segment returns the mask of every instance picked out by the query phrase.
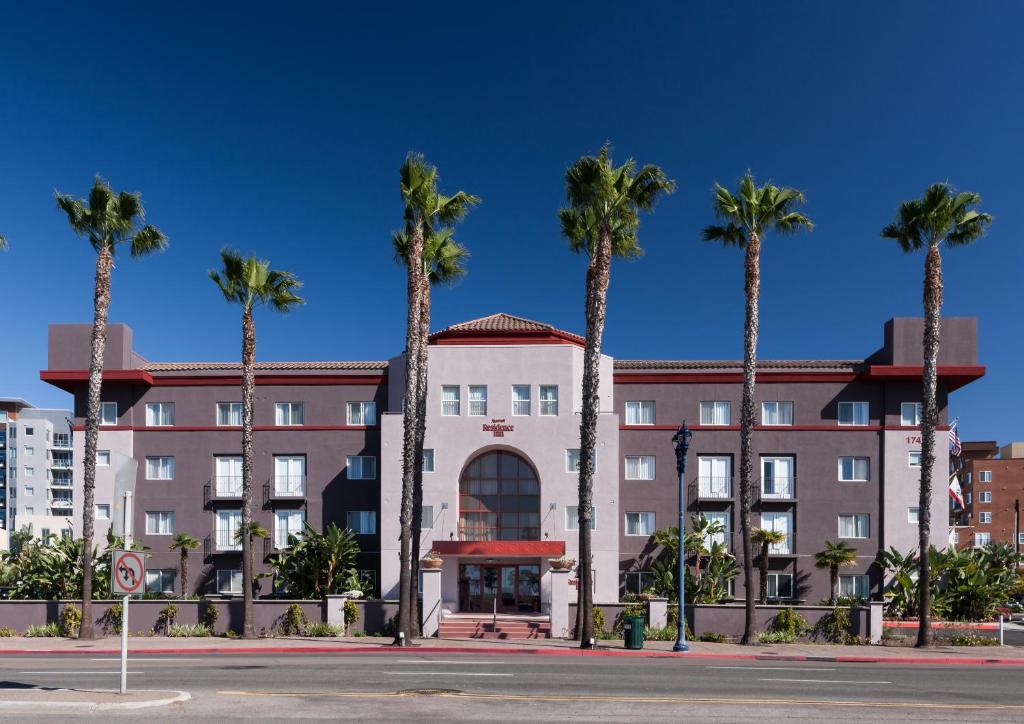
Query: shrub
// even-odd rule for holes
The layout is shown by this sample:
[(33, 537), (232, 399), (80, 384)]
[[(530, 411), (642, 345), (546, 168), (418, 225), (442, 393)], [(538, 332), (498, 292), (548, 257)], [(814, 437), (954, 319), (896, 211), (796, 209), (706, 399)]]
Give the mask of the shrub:
[(215, 605), (211, 602), (207, 601), (199, 621), (210, 630), (211, 634), (214, 630), (219, 616), (219, 612)]
[(223, 635), (225, 638), (234, 639), (239, 638), (239, 633), (231, 629), (226, 629)]
[(796, 639), (795, 635), (787, 631), (768, 630), (761, 632), (757, 635), (757, 639), (758, 643), (766, 644), (783, 643), (793, 643)]
[(703, 642), (720, 643), (727, 643), (730, 639), (729, 637), (723, 634), (715, 632), (704, 632), (698, 639)]
[(769, 627), (769, 631), (776, 633), (781, 633), (790, 637), (794, 640), (809, 631), (810, 627), (806, 619), (792, 608), (782, 608), (773, 619)]
[(344, 607), (344, 626), (346, 633), (349, 626), (357, 621), (359, 616), (359, 608), (353, 600), (346, 600)]
[(998, 645), (998, 640), (989, 637), (981, 636), (972, 632), (965, 632), (959, 634), (953, 635), (950, 640), (951, 645), (956, 646), (994, 646)]
[(307, 619), (300, 605), (295, 603), (289, 605), (279, 620), (279, 630), (282, 635), (302, 635), (307, 625)]
[(675, 641), (677, 637), (677, 627), (666, 626), (662, 628), (656, 628), (646, 627), (644, 631), (644, 639), (652, 641)]
[(0, 628), (0, 637), (13, 637), (18, 635), (18, 633), (15, 629), (5, 626)]
[(336, 625), (324, 622), (315, 622), (305, 625), (304, 635), (311, 637), (335, 637), (343, 634), (343, 628)]
[(592, 610), (593, 612), (593, 617), (594, 629), (597, 634), (604, 630), (606, 623), (603, 610), (597, 606), (593, 606)]
[(849, 609), (837, 607), (822, 617), (814, 628), (812, 634), (815, 639), (823, 639), (831, 643), (842, 644), (860, 644), (860, 639), (851, 633), (852, 624)]
[(56, 637), (60, 636), (60, 633), (57, 622), (53, 622), (42, 626), (30, 625), (24, 635), (27, 637)]
[(366, 637), (367, 633), (364, 631), (358, 631), (353, 634), (355, 638), (356, 637)]
[(178, 612), (177, 606), (169, 603), (161, 610), (156, 622), (155, 630), (162, 630), (166, 635), (171, 627), (174, 625)]
[(212, 635), (211, 629), (202, 623), (192, 625), (186, 625), (170, 624), (167, 635), (171, 637), (207, 637)]
[(110, 606), (98, 620), (105, 634), (121, 634), (122, 615), (123, 609), (121, 602), (116, 602)]
[(68, 605), (61, 611), (60, 618), (60, 629), (63, 636), (71, 638), (77, 637), (82, 619), (82, 614), (80, 609), (73, 605)]

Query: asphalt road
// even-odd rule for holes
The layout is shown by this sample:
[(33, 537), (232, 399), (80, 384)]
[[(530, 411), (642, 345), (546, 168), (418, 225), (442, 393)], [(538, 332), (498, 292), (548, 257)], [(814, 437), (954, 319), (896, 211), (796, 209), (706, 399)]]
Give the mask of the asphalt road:
[[(191, 702), (129, 713), (104, 713), (89, 716), (120, 721), (189, 720), (278, 720), (351, 719), (401, 721), (488, 720), (492, 721), (637, 720), (698, 717), (703, 721), (817, 721), (874, 718), (937, 722), (1024, 721), (1024, 699), (1021, 695), (1023, 667), (854, 664), (691, 659), (483, 655), (470, 653), (418, 655), (414, 653), (262, 656), (244, 655), (140, 656), (130, 660), (129, 687), (189, 691)], [(50, 687), (115, 688), (119, 663), (113, 656), (18, 656), (0, 658), (0, 699), (3, 687), (32, 685)], [(10, 721), (68, 721), (69, 713), (6, 713), (0, 715)]]

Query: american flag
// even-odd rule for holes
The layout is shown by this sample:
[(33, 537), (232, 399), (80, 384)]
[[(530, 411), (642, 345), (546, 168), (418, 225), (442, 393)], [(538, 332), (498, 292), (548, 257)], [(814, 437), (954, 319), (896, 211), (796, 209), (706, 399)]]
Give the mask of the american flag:
[(948, 434), (949, 438), (949, 448), (953, 455), (957, 457), (961, 456), (963, 451), (961, 442), (957, 431), (958, 423), (958, 419), (951, 424)]

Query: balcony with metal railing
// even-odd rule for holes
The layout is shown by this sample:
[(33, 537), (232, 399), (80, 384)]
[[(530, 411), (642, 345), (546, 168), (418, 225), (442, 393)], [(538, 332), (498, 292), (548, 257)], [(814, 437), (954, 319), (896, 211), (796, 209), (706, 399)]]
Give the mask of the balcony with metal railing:
[(755, 497), (762, 502), (791, 502), (796, 500), (796, 476), (774, 476), (772, 477), (765, 477), (761, 479), (759, 485), (754, 486)]
[(305, 502), (306, 475), (278, 475), (264, 484), (264, 505), (269, 506), (273, 502), (280, 502), (293, 501), (301, 503)]
[(727, 502), (733, 499), (733, 480), (731, 476), (720, 477), (716, 476), (699, 476), (688, 485), (688, 504), (692, 505), (704, 501), (720, 501)]
[(72, 438), (70, 434), (54, 433), (51, 448), (59, 450), (72, 450)]
[(65, 511), (73, 509), (73, 501), (71, 497), (55, 497), (50, 500), (50, 506), (52, 509)]
[(68, 470), (72, 469), (73, 463), (71, 454), (55, 453), (54, 452), (52, 461), (50, 465), (51, 469)]
[(70, 489), (73, 487), (73, 481), (71, 477), (59, 477), (55, 476), (50, 484), (51, 488)]

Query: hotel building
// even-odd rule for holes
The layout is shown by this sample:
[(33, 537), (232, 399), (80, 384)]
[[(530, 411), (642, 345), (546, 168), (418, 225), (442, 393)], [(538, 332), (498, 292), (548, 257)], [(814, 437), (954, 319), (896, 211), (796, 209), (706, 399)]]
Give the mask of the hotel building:
[[(510, 315), (498, 314), (444, 328), (430, 337), (421, 550), (443, 555), (442, 602), (454, 611), (541, 612), (549, 598), (549, 560), (564, 554), (578, 559), (577, 480), (583, 337)], [(814, 568), (814, 555), (829, 540), (846, 540), (858, 550), (857, 564), (842, 571), (842, 593), (879, 597), (883, 577), (873, 562), (880, 548), (915, 548), (920, 449), (921, 319), (897, 318), (885, 323), (882, 348), (858, 360), (760, 361), (758, 370), (752, 524), (785, 532), (785, 541), (770, 550), (769, 596), (782, 601), (816, 603), (828, 595), (828, 573)], [(149, 362), (133, 351), (131, 329), (115, 323), (108, 333), (96, 499), (110, 499), (117, 475), (135, 477), (135, 535), (151, 549), (149, 589), (177, 592), (178, 555), (166, 549), (174, 533), (187, 532), (203, 541), (201, 566), (194, 565), (190, 593), (241, 593), (240, 552), (233, 535), (240, 522), (240, 367), (237, 363)], [(259, 550), (261, 561), (307, 523), (320, 530), (331, 522), (353, 529), (362, 550), (358, 566), (385, 599), (397, 597), (404, 358), (375, 362), (260, 362), (256, 376), (254, 517), (271, 533)], [(606, 354), (601, 362), (594, 499), (593, 562), (598, 603), (647, 588), (658, 551), (650, 535), (676, 522), (678, 481), (671, 437), (684, 418), (693, 430), (685, 480), (688, 512), (720, 520), (727, 531), (719, 538), (738, 555), (740, 361), (614, 359)], [(76, 431), (84, 422), (89, 352), (88, 325), (51, 325), (47, 381), (73, 394)], [(974, 318), (944, 319), (938, 396), (943, 430), (949, 394), (985, 373), (976, 360), (977, 328)], [(938, 483), (932, 504), (933, 540), (944, 547), (948, 538), (948, 496)], [(949, 453), (938, 445), (934, 479), (944, 481)], [(82, 435), (75, 435), (76, 463), (80, 468)]]

